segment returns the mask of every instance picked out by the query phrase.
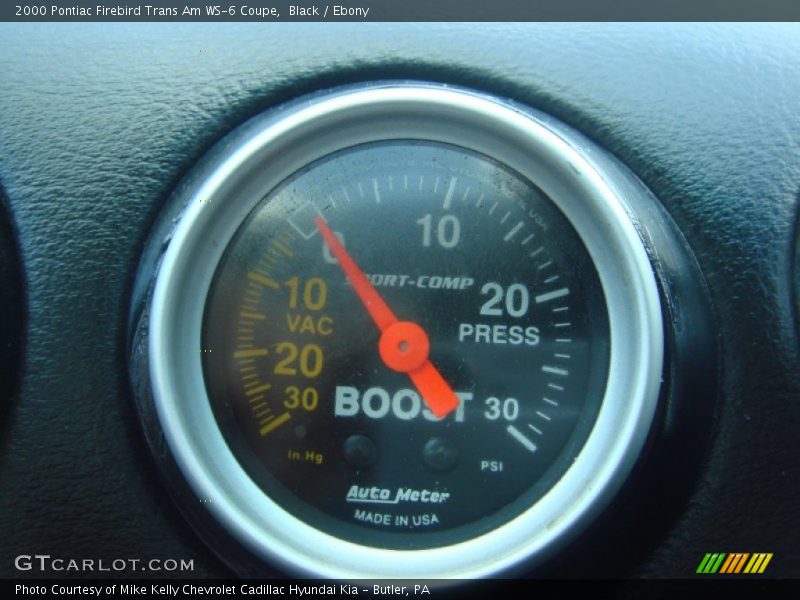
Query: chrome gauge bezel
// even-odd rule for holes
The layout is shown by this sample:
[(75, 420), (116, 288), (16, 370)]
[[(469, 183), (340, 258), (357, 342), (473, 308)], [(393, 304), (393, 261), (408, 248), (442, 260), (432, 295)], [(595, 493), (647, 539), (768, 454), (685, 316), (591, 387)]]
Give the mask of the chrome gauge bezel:
[[(468, 90), (424, 83), (383, 83), (341, 89), (274, 110), (252, 120), (223, 141), (177, 193), (184, 206), (159, 264), (150, 303), (147, 350), (152, 399), (166, 442), (183, 476), (210, 514), (252, 554), (293, 574), (349, 579), (378, 578), (469, 578), (495, 576), (522, 565), (539, 565), (581, 531), (614, 497), (639, 457), (652, 424), (659, 396), (664, 348), (662, 313), (657, 284), (645, 247), (619, 189), (630, 193), (631, 186), (614, 184), (619, 174), (593, 157), (599, 150), (578, 134), (532, 110)], [(510, 521), (487, 534), (453, 545), (421, 550), (390, 550), (358, 545), (334, 537), (303, 522), (276, 504), (251, 480), (226, 443), (215, 419), (205, 387), (200, 352), (204, 307), (218, 263), (239, 226), (266, 194), (289, 176), (319, 158), (358, 144), (396, 139), (433, 141), (456, 145), (489, 156), (526, 177), (546, 193), (570, 221), (594, 260), (607, 302), (611, 342), (608, 383), (595, 426), (570, 468), (538, 502)]]

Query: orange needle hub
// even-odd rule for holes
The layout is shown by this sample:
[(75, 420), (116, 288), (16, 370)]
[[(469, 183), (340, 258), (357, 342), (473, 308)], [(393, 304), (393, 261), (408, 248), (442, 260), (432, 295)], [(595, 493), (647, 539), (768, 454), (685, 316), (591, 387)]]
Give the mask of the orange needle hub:
[(357, 295), (381, 333), (379, 344), (379, 353), (386, 366), (396, 371), (407, 373), (431, 412), (439, 418), (444, 417), (458, 406), (460, 400), (438, 370), (428, 359), (430, 345), (427, 333), (418, 324), (408, 321), (400, 321), (367, 278), (321, 216), (317, 217), (314, 222), (354, 289)]
[(396, 371), (409, 373), (418, 369), (427, 361), (430, 347), (428, 336), (422, 328), (413, 322), (404, 321), (392, 324), (383, 331), (379, 343), (379, 350), (381, 358), (388, 367)]

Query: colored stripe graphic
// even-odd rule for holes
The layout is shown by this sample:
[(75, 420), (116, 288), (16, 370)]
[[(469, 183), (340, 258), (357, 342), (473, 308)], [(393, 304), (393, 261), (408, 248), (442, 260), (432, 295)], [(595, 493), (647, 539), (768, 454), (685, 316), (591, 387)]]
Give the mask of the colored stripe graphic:
[(717, 572), (723, 560), (726, 556), (726, 553), (707, 553), (698, 567), (696, 573), (709, 574), (713, 574)]
[(773, 556), (773, 553), (755, 553), (745, 568), (744, 573), (763, 573)]
[(705, 573), (705, 569), (710, 559), (711, 555), (712, 554), (706, 553), (696, 571), (696, 573)]
[(695, 573), (702, 574), (759, 574), (764, 573), (767, 566), (773, 557), (773, 553), (706, 553), (697, 568)]
[(739, 573), (744, 565), (745, 561), (750, 555), (749, 553), (729, 553), (727, 559), (721, 568), (719, 572), (728, 574)]

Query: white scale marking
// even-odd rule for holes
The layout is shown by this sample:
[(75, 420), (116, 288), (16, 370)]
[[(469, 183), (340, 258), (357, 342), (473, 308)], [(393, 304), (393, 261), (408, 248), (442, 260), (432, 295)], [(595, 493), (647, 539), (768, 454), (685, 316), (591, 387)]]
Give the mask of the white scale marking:
[(498, 202), (495, 202), (490, 209), (488, 214), (491, 215), (495, 209), (498, 205)]
[(464, 202), (465, 202), (470, 192), (471, 188), (469, 187), (467, 187), (465, 192), (462, 197), (461, 201)]
[(332, 207), (332, 208), (337, 209), (335, 201), (332, 196), (332, 195), (327, 196), (327, 197)]
[(571, 338), (556, 338), (555, 342), (556, 341), (558, 343), (570, 343), (572, 342)]
[(535, 303), (540, 304), (546, 302), (569, 295), (570, 291), (569, 289), (565, 287), (535, 296)]
[(500, 223), (502, 224), (507, 220), (510, 215), (510, 211), (508, 212), (507, 212), (505, 216), (501, 219)]
[(551, 418), (545, 414), (539, 411), (536, 411), (536, 414), (542, 418), (548, 421), (551, 421)]
[(504, 241), (508, 241), (512, 239), (517, 232), (523, 227), (523, 223), (520, 221), (505, 235), (504, 240)]
[[(305, 232), (298, 226), (292, 221), (291, 217), (285, 219), (289, 224), (304, 240), (308, 240), (315, 236), (318, 231), (316, 227), (311, 229), (310, 233)], [(308, 203), (313, 207), (315, 211), (323, 220), (327, 222), (325, 216), (316, 204), (312, 200)]]
[(544, 280), (544, 283), (547, 284), (552, 283), (559, 279), (559, 275), (554, 275)]
[(421, 175), (419, 179), (419, 191), (422, 191), (423, 187), (423, 180), (424, 176)]
[(325, 215), (322, 214), (322, 212), (317, 205), (312, 199), (310, 202), (309, 200), (309, 204), (314, 207), (314, 211), (324, 220), (325, 220)]
[(373, 189), (376, 202), (376, 203), (380, 203), (381, 202), (381, 198), (378, 187), (378, 183), (377, 178), (372, 178), (373, 184)]
[(544, 269), (552, 264), (552, 262), (553, 261), (549, 260), (544, 263), (538, 266), (538, 270), (540, 271)]
[(534, 251), (530, 254), (529, 255), (530, 258), (533, 258), (542, 252), (545, 249), (542, 247), (540, 247)]
[(532, 424), (528, 424), (528, 426), (531, 430), (540, 435), (544, 434), (543, 433), (542, 431), (537, 428), (533, 425)]
[(348, 203), (351, 203), (351, 199), (346, 189), (343, 189), (343, 194), (345, 198)]
[(485, 196), (485, 193), (482, 193), (478, 199), (475, 205), (476, 209), (477, 208), (481, 207), (482, 202)]
[(434, 189), (433, 191), (435, 194), (438, 190), (440, 179), (438, 176), (435, 181)]
[(291, 218), (287, 218), (286, 220), (293, 229), (305, 240), (311, 239), (317, 232), (316, 228), (311, 231), (311, 233), (307, 233), (303, 231), (293, 222)]
[(567, 354), (560, 353), (556, 353), (553, 355), (557, 358), (566, 359), (571, 359), (571, 355)]
[(512, 425), (507, 425), (507, 431), (528, 450), (531, 452), (536, 452), (537, 446), (529, 439), (518, 429)]
[(555, 401), (546, 397), (543, 397), (543, 401), (553, 406), (558, 406), (558, 402)]
[(559, 391), (563, 391), (564, 389), (564, 387), (553, 383), (549, 383), (547, 384), (549, 388)]
[(563, 307), (558, 307), (553, 309), (551, 312), (564, 312), (568, 310), (568, 307), (566, 306), (561, 306)]
[(450, 208), (451, 203), (454, 193), (457, 181), (457, 177), (453, 176), (451, 179), (444, 199), (443, 208), (446, 210)]
[(393, 180), (392, 176), (389, 176), (388, 179), (388, 186), (390, 191), (393, 191)]
[(360, 196), (363, 198), (364, 196), (364, 191), (362, 186), (360, 182), (358, 184), (358, 188)]
[(546, 365), (542, 367), (542, 371), (548, 373), (561, 376), (567, 376), (569, 373), (569, 371), (565, 369), (557, 367)]
[(563, 322), (561, 323), (556, 323), (555, 326), (560, 328), (567, 327), (571, 326), (571, 322)]
[(522, 241), (521, 245), (523, 245), (523, 246), (530, 242), (533, 239), (534, 235), (535, 234), (530, 234)]
[(407, 190), (408, 188), (408, 175), (404, 175), (404, 189)]

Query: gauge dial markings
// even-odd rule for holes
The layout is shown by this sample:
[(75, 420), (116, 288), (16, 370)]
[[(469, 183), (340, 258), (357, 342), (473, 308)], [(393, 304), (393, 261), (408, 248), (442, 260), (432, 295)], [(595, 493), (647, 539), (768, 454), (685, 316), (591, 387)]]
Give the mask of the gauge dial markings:
[[(422, 396), (428, 407), (437, 417), (444, 417), (458, 406), (459, 400), (451, 388), (428, 358), (428, 349), (427, 334), (416, 324), (399, 320), (375, 289), (338, 239), (323, 220), (319, 217), (314, 220), (317, 227), (353, 286), (362, 303), (382, 333), (382, 339), (392, 331), (397, 332), (398, 343), (381, 345), (382, 351), (381, 356), (388, 366), (407, 373)], [(413, 354), (424, 344), (419, 360), (409, 363), (405, 360), (408, 354)]]
[[(337, 472), (355, 485), (389, 489), (392, 499), (437, 473), (428, 485), (451, 494), (448, 506), (434, 510), (429, 531), (444, 531), (465, 518), (463, 481), (475, 476), (495, 487), (525, 489), (527, 478), (517, 479), (523, 464), (538, 474), (550, 463), (583, 399), (585, 349), (580, 349), (579, 367), (563, 375), (541, 372), (541, 367), (564, 364), (552, 345), (586, 333), (575, 279), (550, 231), (557, 228), (544, 206), (527, 207), (512, 189), (497, 193), (467, 170), (448, 171), (426, 166), (402, 171), (349, 173), (343, 185), (333, 175), (330, 187), (312, 195), (293, 183), (289, 215), (276, 208), (270, 227), (251, 241), (260, 256), (242, 263), (242, 274), (255, 271), (274, 285), (247, 276), (246, 304), (239, 308), (239, 324), (256, 332), (237, 342), (268, 350), (268, 356), (246, 358), (257, 368), (239, 394), (252, 405), (250, 418), (257, 423), (251, 443), (261, 465), (269, 466), (269, 480), (285, 482), (309, 504), (354, 525), (358, 528), (401, 530), (411, 526), (411, 507), (400, 501), (389, 515), (343, 511), (344, 496), (321, 501), (318, 482)], [(380, 342), (394, 325), (400, 338), (408, 338), (412, 323), (421, 327), (436, 359), (435, 375), (393, 361), (399, 342), (381, 355)], [(371, 269), (363, 278), (392, 313), (388, 320), (370, 313), (373, 299), (360, 299), (365, 318), (354, 313), (350, 299), (358, 287), (349, 277), (339, 278), (344, 262), (333, 246), (341, 246)], [(316, 317), (302, 303), (303, 285), (314, 278), (326, 283), (331, 310), (339, 323), (332, 337), (321, 337)], [(430, 456), (423, 461), (427, 473), (416, 473), (401, 464), (387, 472), (389, 462), (412, 461), (433, 434), (451, 446), (457, 457), (443, 473), (436, 472)], [(287, 342), (296, 346), (298, 357), (306, 346), (317, 345), (325, 364), (312, 377), (290, 362), (294, 375), (274, 373), (286, 355)], [(454, 398), (451, 410), (438, 416), (426, 399), (441, 394), (425, 390), (429, 381), (443, 382)], [(341, 449), (348, 436), (365, 436), (374, 447), (370, 466), (362, 465), (351, 444), (347, 455)], [(485, 266), (495, 253), (521, 257), (497, 272)], [(485, 315), (481, 309), (491, 297), (480, 292), (491, 281), (502, 294)], [(488, 252), (487, 259), (477, 259), (476, 233)], [(487, 443), (477, 444), (466, 435), (474, 429)], [(306, 400), (315, 410), (302, 409), (302, 392), (314, 391)], [(569, 321), (558, 317), (560, 307), (575, 312)], [(529, 366), (526, 375), (516, 376), (523, 357)], [(299, 308), (288, 307), (293, 292), (299, 299)], [(287, 282), (298, 276), (297, 293)], [(322, 229), (337, 238), (332, 247)], [(556, 338), (560, 327), (573, 336)], [(520, 328), (531, 330), (529, 339), (519, 335)], [(565, 385), (548, 386), (550, 376)], [(246, 392), (268, 385), (257, 395)], [(287, 242), (290, 237), (301, 240), (297, 246)], [(524, 379), (533, 389), (519, 386)], [(408, 315), (414, 322), (399, 321)]]

